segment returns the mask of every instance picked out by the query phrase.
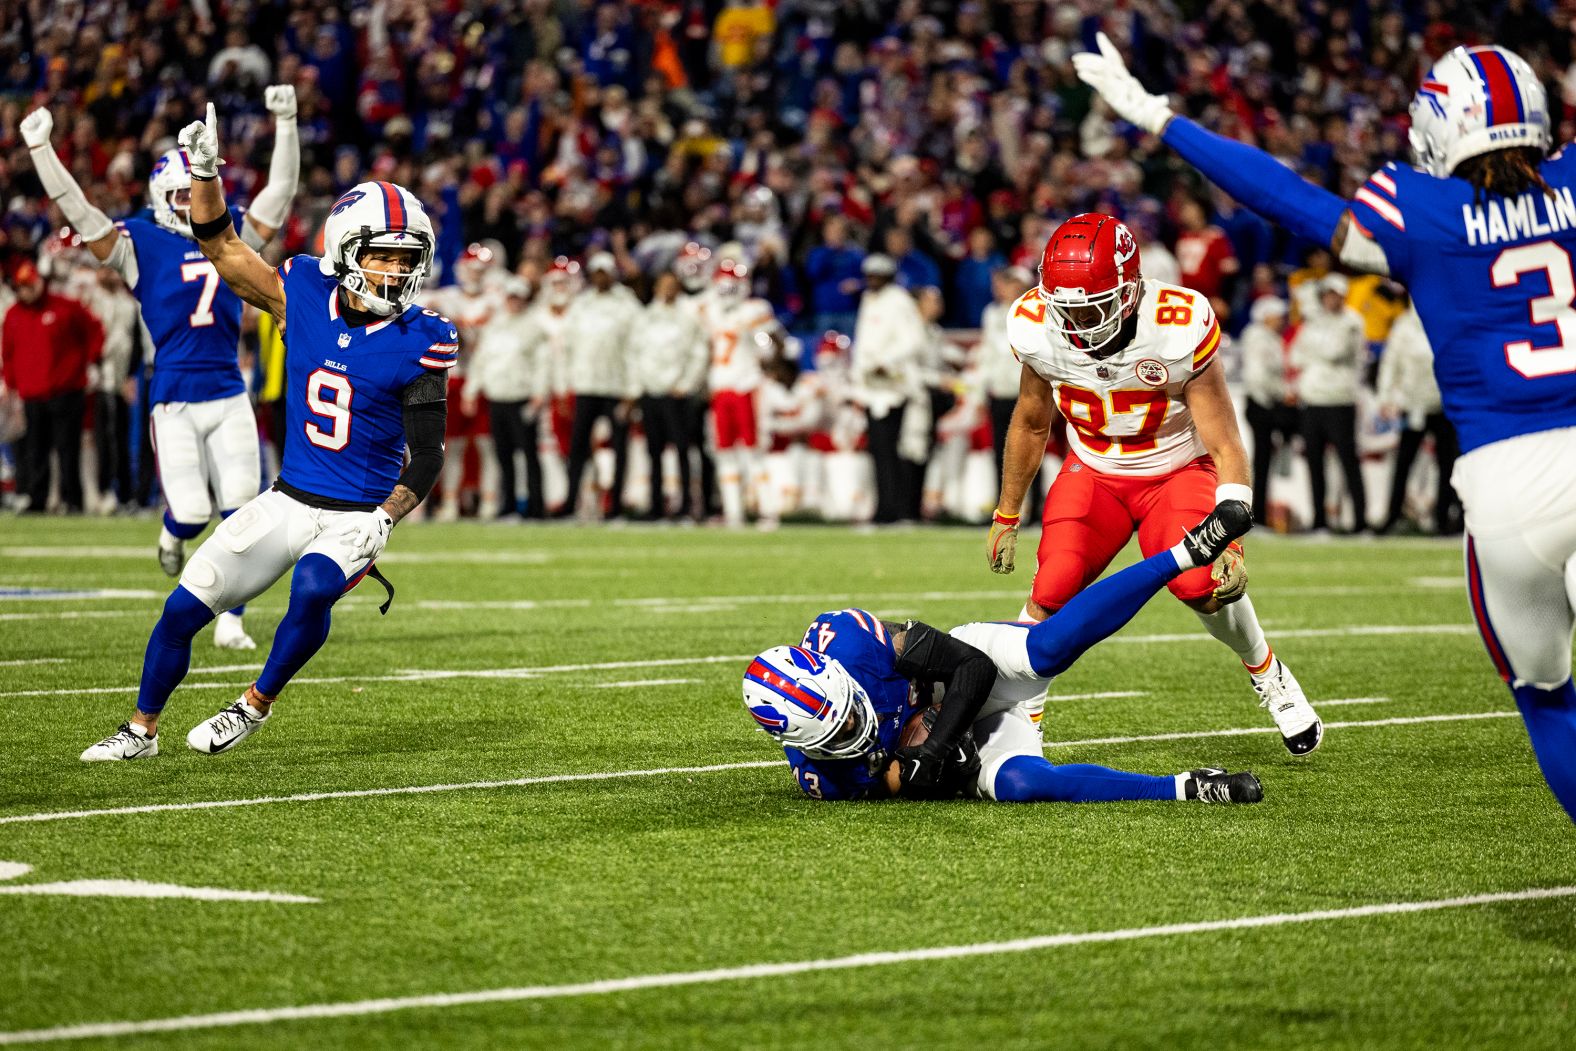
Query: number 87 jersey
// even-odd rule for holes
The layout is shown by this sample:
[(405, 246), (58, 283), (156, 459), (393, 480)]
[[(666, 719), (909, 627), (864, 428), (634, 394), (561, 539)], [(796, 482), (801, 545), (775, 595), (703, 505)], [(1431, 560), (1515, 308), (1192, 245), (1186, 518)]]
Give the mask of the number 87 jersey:
[(1106, 357), (1097, 357), (1075, 345), (1037, 287), (1022, 295), (1010, 308), (1007, 337), (1014, 356), (1051, 385), (1056, 406), (1065, 421), (1068, 446), (1088, 465), (1104, 473), (1144, 476), (1167, 475), (1206, 453), (1183, 395), (1187, 383), (1215, 360), (1221, 340), (1220, 326), (1205, 296), (1182, 287), (1142, 278), (1134, 318), (1135, 332), (1126, 346)]
[(317, 257), (295, 256), (278, 269), (286, 296), (286, 436), (279, 480), (307, 494), (349, 504), (373, 505), (382, 503), (392, 491), (403, 468), (406, 443), (403, 414), (405, 389), (428, 373), (445, 374), (458, 358), (457, 331), (450, 321), (436, 312), (413, 305), (400, 314), (364, 326), (350, 326), (340, 314), (337, 278), (322, 273)]

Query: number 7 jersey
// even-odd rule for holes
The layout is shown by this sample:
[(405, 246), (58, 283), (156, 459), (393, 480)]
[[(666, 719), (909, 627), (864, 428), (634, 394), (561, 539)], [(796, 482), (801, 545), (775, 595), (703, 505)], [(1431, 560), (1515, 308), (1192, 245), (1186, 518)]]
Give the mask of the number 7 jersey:
[(1099, 359), (1070, 343), (1036, 287), (1014, 302), (1008, 315), (1008, 340), (1013, 354), (1052, 386), (1055, 404), (1065, 420), (1068, 444), (1086, 464), (1104, 473), (1143, 476), (1167, 475), (1206, 453), (1183, 396), (1186, 384), (1214, 361), (1221, 341), (1221, 329), (1205, 296), (1199, 293), (1152, 279), (1143, 279), (1136, 309), (1137, 330), (1129, 344), (1114, 355)]

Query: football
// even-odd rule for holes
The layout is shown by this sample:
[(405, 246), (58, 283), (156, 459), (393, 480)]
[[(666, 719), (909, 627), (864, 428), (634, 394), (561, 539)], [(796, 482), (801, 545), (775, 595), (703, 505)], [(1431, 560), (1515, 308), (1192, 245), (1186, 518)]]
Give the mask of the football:
[(939, 704), (935, 704), (916, 712), (905, 722), (898, 739), (898, 748), (906, 748), (920, 745), (929, 737), (933, 723), (940, 710)]

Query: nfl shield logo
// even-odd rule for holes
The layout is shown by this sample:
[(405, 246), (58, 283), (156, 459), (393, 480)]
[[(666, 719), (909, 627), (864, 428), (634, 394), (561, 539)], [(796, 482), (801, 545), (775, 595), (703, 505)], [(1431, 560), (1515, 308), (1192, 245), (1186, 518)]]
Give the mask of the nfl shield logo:
[(1106, 365), (1101, 365), (1096, 368), (1096, 375), (1102, 380), (1107, 380), (1111, 379), (1112, 374), (1110, 369)]
[(338, 338), (338, 347), (345, 348), (349, 346), (351, 341), (351, 337), (349, 333), (341, 333)]

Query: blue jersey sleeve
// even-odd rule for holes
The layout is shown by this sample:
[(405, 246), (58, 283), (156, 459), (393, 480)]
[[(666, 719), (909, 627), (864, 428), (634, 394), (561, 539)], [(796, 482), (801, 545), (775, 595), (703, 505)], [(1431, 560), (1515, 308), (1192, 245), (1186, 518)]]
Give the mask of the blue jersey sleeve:
[(1408, 209), (1417, 207), (1424, 192), (1415, 180), (1430, 177), (1393, 163), (1387, 163), (1370, 177), (1356, 192), (1347, 207), (1359, 231), (1377, 243), (1384, 252), (1392, 275), (1404, 282), (1411, 269), (1411, 247), (1407, 232), (1406, 214)]
[(785, 746), (784, 751), (788, 759), (795, 782), (806, 797), (822, 801), (846, 801), (885, 797), (884, 772), (889, 763), (885, 751), (857, 759), (841, 760), (811, 759), (798, 750)]

